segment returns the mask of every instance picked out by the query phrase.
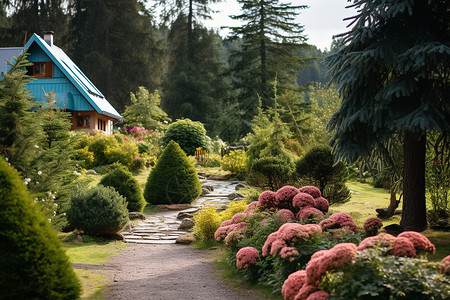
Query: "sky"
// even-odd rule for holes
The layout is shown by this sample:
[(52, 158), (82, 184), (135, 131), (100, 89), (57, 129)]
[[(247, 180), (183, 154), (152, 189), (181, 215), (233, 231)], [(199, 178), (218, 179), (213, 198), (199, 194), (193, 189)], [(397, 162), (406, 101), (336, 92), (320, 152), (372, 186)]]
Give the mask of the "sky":
[[(295, 21), (304, 26), (304, 32), (308, 38), (308, 43), (316, 46), (322, 50), (330, 49), (330, 47), (333, 35), (339, 34), (348, 31), (346, 27), (351, 21), (343, 21), (344, 18), (354, 16), (357, 12), (353, 9), (344, 8), (351, 3), (346, 0), (293, 0), (289, 1), (283, 1), (283, 3), (292, 3), (292, 5), (307, 5), (309, 8), (301, 10)], [(220, 30), (220, 26), (233, 26), (240, 25), (227, 16), (232, 15), (236, 15), (240, 14), (240, 6), (236, 0), (225, 0), (219, 3), (210, 5), (211, 9), (221, 11), (212, 15), (212, 20), (208, 21), (204, 21), (205, 27), (219, 29), (221, 36), (226, 36), (228, 31), (224, 29)]]

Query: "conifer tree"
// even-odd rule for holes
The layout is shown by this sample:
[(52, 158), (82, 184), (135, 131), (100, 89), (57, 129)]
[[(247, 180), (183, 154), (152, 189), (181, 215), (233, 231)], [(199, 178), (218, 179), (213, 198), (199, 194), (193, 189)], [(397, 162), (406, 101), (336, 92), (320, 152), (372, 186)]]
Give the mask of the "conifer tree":
[(333, 116), (328, 125), (329, 130), (336, 131), (331, 141), (335, 153), (354, 162), (360, 155), (367, 155), (377, 142), (385, 142), (396, 133), (402, 136), (404, 158), (403, 181), (403, 204), (401, 225), (408, 230), (423, 230), (427, 227), (425, 197), (425, 165), (426, 133), (433, 129), (443, 132), (450, 132), (450, 76), (450, 16), (447, 2), (438, 0), (390, 0), (386, 1), (354, 0), (353, 5), (361, 11), (354, 18), (352, 30), (343, 34), (343, 47), (328, 60), (333, 82), (336, 83), (343, 98), (340, 108)]

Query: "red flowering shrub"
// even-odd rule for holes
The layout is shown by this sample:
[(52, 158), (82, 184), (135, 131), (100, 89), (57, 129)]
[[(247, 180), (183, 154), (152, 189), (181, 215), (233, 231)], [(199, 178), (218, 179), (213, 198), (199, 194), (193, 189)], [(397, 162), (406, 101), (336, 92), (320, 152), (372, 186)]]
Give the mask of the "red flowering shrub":
[(230, 233), (238, 231), (244, 231), (248, 230), (248, 223), (244, 222), (240, 222), (240, 223), (223, 226), (219, 227), (214, 234), (214, 238), (218, 241), (220, 241), (225, 240)]
[(313, 207), (307, 207), (305, 208), (304, 208), (299, 211), (296, 216), (297, 220), (318, 219), (322, 219), (324, 218), (324, 214), (319, 210)]
[(299, 190), (296, 188), (292, 186), (285, 186), (281, 188), (276, 192), (276, 199), (279, 208), (288, 208), (292, 207), (293, 200), (294, 196), (298, 194)]
[(328, 212), (329, 206), (329, 201), (322, 197), (318, 197), (314, 199), (314, 207), (315, 207), (325, 213)]
[(243, 213), (238, 213), (234, 215), (231, 219), (231, 223), (234, 224), (240, 223), (241, 222), (245, 222), (248, 218), (249, 217), (247, 213), (241, 212)]
[(390, 247), (394, 242), (396, 238), (392, 235), (384, 233), (379, 234), (379, 235), (367, 238), (362, 241), (361, 242), (357, 248), (358, 251), (362, 251), (369, 248), (373, 248), (375, 246)]
[(346, 229), (352, 232), (357, 232), (357, 228), (355, 223), (350, 215), (346, 213), (340, 212), (341, 213), (336, 213), (332, 215), (328, 218), (323, 220), (319, 223), (324, 231), (332, 229), (340, 229), (338, 228)]
[(238, 269), (246, 269), (250, 267), (248, 266), (255, 264), (259, 258), (259, 254), (258, 250), (252, 247), (244, 247), (239, 250), (236, 255), (236, 265)]
[(232, 224), (232, 221), (230, 220), (226, 220), (222, 222), (220, 226), (220, 227), (224, 227)]
[(301, 192), (299, 192), (293, 197), (292, 202), (293, 207), (299, 208), (300, 209), (308, 207), (314, 207), (315, 205), (315, 201), (313, 197), (309, 194)]
[(382, 220), (376, 217), (370, 217), (372, 218), (368, 218), (364, 223), (363, 226), (366, 233), (367, 234), (372, 236), (377, 234), (379, 229), (383, 226)]
[(294, 300), (305, 300), (313, 293), (317, 291), (317, 287), (316, 286), (305, 283), (300, 289), (298, 293), (295, 297)]
[(299, 256), (299, 254), (298, 250), (294, 247), (283, 247), (280, 252), (280, 254), (281, 258), (286, 259), (287, 259), (292, 262), (293, 260), (294, 262), (295, 258)]
[(410, 240), (414, 245), (414, 247), (416, 251), (416, 253), (423, 252), (428, 252), (434, 254), (435, 252), (435, 246), (423, 235), (417, 232), (411, 231), (405, 231), (398, 235), (398, 238), (403, 237), (404, 237)]
[(391, 249), (390, 253), (395, 256), (414, 257), (416, 256), (416, 251), (414, 247), (414, 245), (409, 239), (402, 237), (397, 237), (395, 239)]
[(439, 269), (441, 273), (445, 274), (450, 275), (450, 255), (449, 255), (443, 259), (442, 260), (440, 263)]
[(304, 186), (299, 189), (300, 192), (310, 194), (314, 198), (318, 198), (322, 196), (320, 191), (317, 187), (313, 186)]
[(295, 217), (293, 212), (287, 209), (280, 209), (276, 214), (277, 217), (280, 221), (284, 223), (290, 220), (295, 220)]
[(310, 294), (306, 300), (328, 300), (330, 296), (327, 292), (323, 291), (317, 291), (311, 294)]
[(258, 201), (254, 201), (249, 204), (248, 205), (244, 212), (245, 213), (251, 212), (255, 212), (259, 211), (260, 206)]
[(275, 210), (278, 206), (278, 202), (276, 198), (276, 193), (272, 191), (265, 191), (261, 193), (258, 198), (259, 206), (263, 207), (263, 208), (271, 211)]
[(293, 300), (297, 294), (301, 287), (302, 287), (306, 280), (306, 271), (304, 270), (300, 270), (290, 274), (283, 284), (281, 292), (285, 300)]

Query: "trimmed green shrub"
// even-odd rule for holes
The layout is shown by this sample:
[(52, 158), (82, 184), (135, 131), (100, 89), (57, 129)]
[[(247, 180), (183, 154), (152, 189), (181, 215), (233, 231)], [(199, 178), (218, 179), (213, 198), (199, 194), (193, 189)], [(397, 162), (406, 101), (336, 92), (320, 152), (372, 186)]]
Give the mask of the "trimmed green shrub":
[(128, 211), (137, 212), (142, 212), (146, 204), (145, 200), (143, 196), (143, 192), (137, 180), (133, 176), (129, 170), (124, 166), (120, 164), (116, 163), (111, 166), (109, 172), (101, 179), (100, 183), (104, 186), (108, 186), (112, 187), (121, 195), (126, 198), (127, 205)]
[(186, 153), (186, 155), (194, 155), (197, 147), (207, 148), (206, 131), (202, 123), (188, 119), (182, 119), (175, 122), (169, 125), (168, 129), (162, 139), (163, 147), (169, 144), (171, 140), (175, 141)]
[(201, 185), (196, 171), (194, 166), (189, 160), (184, 152), (176, 142), (171, 141), (164, 150), (158, 160), (156, 165), (152, 170), (148, 177), (144, 191), (144, 197), (147, 202), (153, 204), (167, 204), (190, 203), (201, 194)]
[(255, 159), (250, 169), (250, 172), (253, 176), (258, 175), (260, 180), (257, 186), (264, 187), (268, 187), (272, 190), (277, 190), (282, 187), (286, 185), (290, 182), (294, 168), (294, 164), (277, 156), (275, 157), (263, 157)]
[(49, 222), (40, 212), (19, 176), (4, 160), (0, 158), (0, 279), (0, 290), (2, 294), (2, 299), (78, 299), (80, 292), (80, 286), (72, 267), (67, 258), (56, 235), (50, 226)]
[(81, 230), (86, 234), (93, 235), (108, 235), (117, 233), (128, 221), (128, 211), (126, 207), (126, 199), (111, 187), (106, 187), (99, 185), (90, 189), (77, 191), (71, 198), (71, 206), (67, 212), (67, 217), (70, 224), (74, 227)]

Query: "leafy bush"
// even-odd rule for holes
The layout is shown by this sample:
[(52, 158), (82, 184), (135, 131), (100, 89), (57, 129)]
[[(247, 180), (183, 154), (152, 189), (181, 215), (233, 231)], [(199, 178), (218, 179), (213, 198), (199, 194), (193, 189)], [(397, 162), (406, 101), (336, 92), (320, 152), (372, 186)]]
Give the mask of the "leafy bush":
[(254, 162), (249, 171), (261, 175), (262, 179), (257, 186), (264, 187), (268, 187), (273, 190), (277, 190), (283, 186), (288, 184), (292, 177), (292, 173), (294, 168), (294, 165), (288, 161), (277, 156), (273, 157), (262, 157), (254, 160)]
[(205, 167), (220, 167), (222, 163), (222, 157), (218, 154), (209, 154), (207, 159)]
[(84, 233), (92, 235), (108, 235), (118, 233), (128, 221), (128, 211), (126, 207), (126, 199), (111, 187), (106, 187), (99, 185), (90, 189), (76, 192), (72, 197), (71, 202), (71, 206), (67, 212), (67, 217), (70, 224), (76, 228), (84, 231)]
[(448, 299), (450, 283), (449, 277), (439, 276), (435, 264), (429, 263), (425, 260), (404, 257), (386, 256), (379, 256), (374, 248), (358, 253), (356, 261), (341, 268), (330, 271), (323, 277), (322, 282), (319, 288), (325, 290), (332, 296), (330, 299), (396, 299), (401, 297), (407, 299)]
[(167, 204), (190, 203), (201, 194), (201, 185), (196, 171), (194, 166), (189, 160), (184, 152), (176, 142), (171, 141), (164, 150), (148, 177), (144, 191), (144, 197), (148, 203), (155, 204)]
[(100, 183), (104, 186), (108, 186), (112, 187), (121, 195), (126, 198), (127, 205), (128, 211), (137, 212), (142, 212), (145, 206), (146, 202), (143, 196), (143, 192), (138, 182), (128, 170), (126, 167), (117, 163), (111, 166), (111, 170), (101, 179)]
[(242, 150), (233, 150), (235, 151), (230, 151), (228, 154), (223, 157), (221, 164), (222, 169), (226, 171), (229, 171), (234, 174), (238, 174), (245, 173), (247, 161), (246, 155), (244, 151)]
[(205, 149), (207, 145), (206, 138), (206, 131), (202, 123), (188, 119), (182, 119), (175, 122), (169, 125), (168, 129), (162, 139), (163, 146), (167, 146), (172, 140), (179, 144), (180, 147), (185, 151), (186, 155), (194, 155), (196, 148), (201, 147)]
[(80, 286), (72, 267), (61, 246), (60, 242), (46, 219), (39, 213), (39, 209), (34, 203), (17, 173), (0, 157), (0, 235), (2, 239), (0, 249), (0, 288), (4, 299), (78, 299), (80, 292)]

